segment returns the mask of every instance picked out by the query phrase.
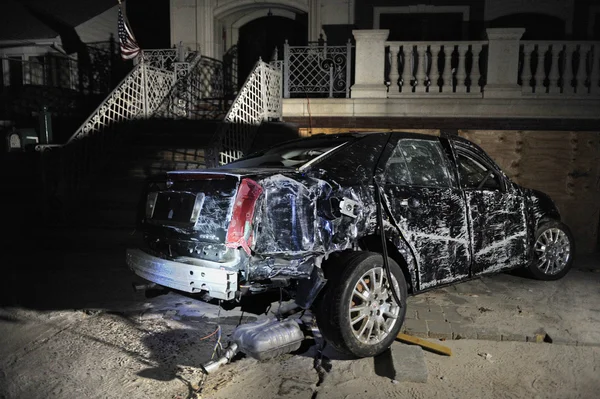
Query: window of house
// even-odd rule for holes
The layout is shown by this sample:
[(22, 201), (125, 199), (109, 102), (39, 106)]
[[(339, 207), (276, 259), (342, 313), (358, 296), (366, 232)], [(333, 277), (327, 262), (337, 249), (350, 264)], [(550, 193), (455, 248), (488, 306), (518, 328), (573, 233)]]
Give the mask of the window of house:
[(19, 56), (8, 56), (8, 63), (9, 85), (14, 87), (23, 86), (23, 71), (22, 58)]
[(439, 142), (430, 140), (408, 139), (404, 139), (399, 141), (386, 165), (385, 176), (386, 182), (401, 185), (411, 185), (425, 187), (452, 187), (452, 179), (448, 169), (447, 160)]
[(45, 81), (44, 76), (44, 56), (29, 57), (29, 75), (30, 75), (29, 79), (31, 84), (38, 85), (44, 85)]

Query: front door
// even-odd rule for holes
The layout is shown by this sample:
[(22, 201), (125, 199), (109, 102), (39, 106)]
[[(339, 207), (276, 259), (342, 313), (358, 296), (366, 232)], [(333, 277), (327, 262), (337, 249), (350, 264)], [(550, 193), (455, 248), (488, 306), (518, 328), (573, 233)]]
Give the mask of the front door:
[(420, 290), (468, 277), (470, 260), (469, 243), (465, 201), (450, 170), (449, 160), (438, 138), (401, 138), (396, 142), (395, 148), (387, 162), (384, 174), (384, 192), (392, 213), (404, 238), (412, 248), (418, 263), (419, 286)]
[(470, 223), (472, 254), (472, 274), (490, 273), (524, 264), (526, 260), (527, 236), (524, 201), (519, 191), (500, 173), (499, 168), (483, 155), (472, 148), (455, 143), (460, 183), (465, 193)]

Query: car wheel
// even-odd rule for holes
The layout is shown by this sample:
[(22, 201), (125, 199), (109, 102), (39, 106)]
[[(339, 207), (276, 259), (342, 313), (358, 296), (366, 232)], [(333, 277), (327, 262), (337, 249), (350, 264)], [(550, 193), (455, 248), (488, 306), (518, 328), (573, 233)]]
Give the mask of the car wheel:
[(395, 261), (388, 259), (393, 282), (401, 299), (402, 307), (398, 306), (393, 296), (383, 264), (383, 258), (381, 254), (366, 252), (357, 252), (339, 258), (333, 270), (328, 278), (328, 282), (320, 299), (316, 304), (315, 312), (318, 326), (325, 340), (339, 351), (358, 357), (368, 357), (380, 354), (392, 344), (402, 325), (406, 312), (407, 285), (401, 269)]
[(551, 221), (542, 224), (536, 231), (533, 249), (533, 259), (528, 268), (533, 277), (540, 280), (556, 280), (562, 278), (569, 271), (572, 266), (573, 260), (575, 253), (574, 240), (568, 227), (563, 223), (556, 221)]

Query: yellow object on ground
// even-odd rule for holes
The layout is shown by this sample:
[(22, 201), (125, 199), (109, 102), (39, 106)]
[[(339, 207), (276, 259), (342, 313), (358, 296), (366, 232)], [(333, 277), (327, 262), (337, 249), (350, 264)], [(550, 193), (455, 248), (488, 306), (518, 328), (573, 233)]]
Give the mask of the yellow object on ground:
[(405, 334), (401, 333), (397, 335), (396, 339), (402, 342), (421, 346), (423, 349), (439, 354), (449, 356), (453, 355), (451, 349), (445, 346), (423, 339), (412, 336)]

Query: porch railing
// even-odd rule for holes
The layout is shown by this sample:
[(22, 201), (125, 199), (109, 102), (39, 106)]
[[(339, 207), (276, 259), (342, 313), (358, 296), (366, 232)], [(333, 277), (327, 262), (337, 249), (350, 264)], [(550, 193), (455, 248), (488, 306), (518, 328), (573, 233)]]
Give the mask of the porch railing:
[[(223, 63), (215, 59), (207, 57), (201, 57), (189, 63), (175, 63), (175, 73), (177, 77), (177, 82), (163, 98), (161, 104), (151, 116), (165, 118), (206, 119), (221, 119), (224, 115), (229, 104), (227, 99), (230, 95), (226, 91)], [(232, 88), (229, 84), (226, 88)]]
[(389, 86), (388, 93), (389, 97), (415, 96), (421, 94), (427, 94), (436, 95), (440, 93), (451, 95), (468, 93), (480, 95), (485, 83), (485, 64), (487, 60), (487, 42), (386, 42), (385, 84)]
[(207, 155), (208, 165), (212, 167), (229, 163), (242, 157), (249, 149), (260, 124), (265, 120), (280, 120), (282, 113), (282, 100), (281, 96), (282, 74), (281, 70), (274, 66), (259, 60), (241, 88), (225, 118), (223, 123), (219, 128), (215, 136), (215, 143)]
[(386, 40), (389, 32), (385, 30), (353, 30), (356, 43), (356, 53), (354, 85), (350, 89), (352, 98), (421, 97), (425, 96), (448, 97), (474, 96), (493, 98), (546, 97), (575, 98), (600, 96), (600, 42), (551, 41), (521, 41), (524, 28), (489, 28), (486, 41), (436, 42), (392, 42)]
[(305, 46), (290, 46), (286, 41), (284, 45), (284, 63), (283, 92), (285, 98), (312, 95), (317, 95), (329, 97), (349, 97), (352, 74), (352, 46), (350, 42), (343, 46), (330, 46), (326, 44)]
[(534, 41), (522, 41), (520, 46), (519, 81), (524, 95), (534, 94), (544, 96), (552, 95), (569, 96), (587, 96), (600, 94), (600, 42)]

